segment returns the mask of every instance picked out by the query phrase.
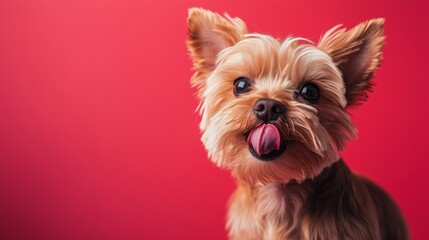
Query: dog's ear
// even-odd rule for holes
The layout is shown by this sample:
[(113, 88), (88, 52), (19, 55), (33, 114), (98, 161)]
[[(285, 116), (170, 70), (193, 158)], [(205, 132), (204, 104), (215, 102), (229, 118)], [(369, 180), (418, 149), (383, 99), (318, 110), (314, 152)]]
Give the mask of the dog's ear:
[(243, 38), (247, 31), (245, 23), (240, 18), (232, 18), (227, 15), (225, 17), (213, 12), (199, 8), (190, 8), (188, 14), (188, 34), (189, 38), (187, 44), (194, 66), (196, 72), (192, 78), (191, 83), (198, 88), (198, 94), (200, 97), (205, 88), (205, 81), (209, 73), (214, 69), (218, 53), (227, 47), (232, 46)]
[(368, 98), (368, 92), (372, 91), (373, 84), (371, 81), (372, 76), (381, 63), (382, 57), (382, 50), (384, 42), (383, 29), (384, 23), (384, 19), (380, 18), (364, 22), (347, 31), (344, 29), (339, 29), (339, 26), (333, 28), (324, 34), (319, 42), (318, 47), (328, 53), (339, 68), (342, 73), (346, 89), (347, 107), (359, 105)]

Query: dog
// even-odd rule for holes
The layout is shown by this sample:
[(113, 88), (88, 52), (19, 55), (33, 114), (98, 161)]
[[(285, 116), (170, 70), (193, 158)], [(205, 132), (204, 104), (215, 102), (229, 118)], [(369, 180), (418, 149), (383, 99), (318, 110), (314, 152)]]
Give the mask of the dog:
[(230, 200), (227, 221), (229, 239), (318, 239), (401, 240), (408, 239), (408, 231), (402, 214), (392, 199), (379, 187), (366, 178), (353, 174), (339, 155), (348, 141), (355, 139), (356, 129), (351, 120), (348, 109), (359, 105), (366, 101), (373, 86), (372, 78), (382, 59), (384, 18), (373, 19), (359, 24), (349, 30), (338, 25), (324, 33), (317, 44), (303, 38), (289, 37), (282, 41), (271, 36), (248, 32), (245, 23), (240, 19), (198, 8), (189, 9), (187, 46), (195, 71), (190, 83), (198, 90), (196, 94), (200, 100), (199, 111), (201, 118), (200, 127), (202, 134), (201, 139), (210, 159), (218, 166), (229, 170), (237, 182), (237, 188)]

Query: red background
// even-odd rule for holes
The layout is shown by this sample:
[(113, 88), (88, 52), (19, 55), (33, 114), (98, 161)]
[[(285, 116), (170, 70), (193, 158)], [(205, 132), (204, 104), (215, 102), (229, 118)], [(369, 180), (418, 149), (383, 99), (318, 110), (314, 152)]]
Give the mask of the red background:
[(247, 22), (250, 31), (268, 33), (280, 38), (292, 34), (316, 41), (322, 32), (339, 23), (349, 27), (372, 17), (386, 17), (386, 42), (383, 65), (374, 78), (377, 85), (368, 102), (353, 112), (354, 120), (360, 131), (358, 140), (349, 144), (343, 156), (352, 169), (369, 177), (385, 188), (399, 204), (407, 219), (414, 239), (429, 239), (427, 220), (429, 199), (427, 170), (429, 160), (427, 156), (429, 130), (428, 63), (429, 47), (428, 22), (429, 8), (424, 1), (288, 1), (262, 1), (258, 5), (246, 1), (197, 1), (182, 3), (177, 1), (33, 0), (0, 0), (0, 239), (225, 239), (224, 220), (227, 200), (234, 188), (234, 182), (226, 171), (220, 170), (210, 163), (199, 140), (198, 117), (194, 110), (198, 103), (189, 84), (191, 64), (185, 46), (187, 8), (199, 6), (241, 17)]

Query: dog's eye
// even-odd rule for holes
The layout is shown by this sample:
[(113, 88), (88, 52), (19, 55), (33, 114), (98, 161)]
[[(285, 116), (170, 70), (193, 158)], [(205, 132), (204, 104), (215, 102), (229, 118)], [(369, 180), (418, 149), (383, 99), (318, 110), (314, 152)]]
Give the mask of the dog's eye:
[(238, 77), (234, 82), (234, 94), (237, 96), (245, 93), (249, 91), (250, 90), (249, 88), (251, 85), (250, 81), (248, 78), (244, 77)]
[(308, 83), (302, 87), (299, 93), (305, 100), (311, 103), (317, 103), (320, 97), (319, 89), (318, 89), (317, 85), (316, 85), (312, 83)]

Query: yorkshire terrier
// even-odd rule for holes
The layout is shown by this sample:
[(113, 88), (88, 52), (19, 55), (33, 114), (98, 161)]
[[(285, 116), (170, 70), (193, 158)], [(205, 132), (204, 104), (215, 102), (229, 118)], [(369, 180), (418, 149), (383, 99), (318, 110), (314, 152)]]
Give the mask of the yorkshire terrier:
[(217, 166), (228, 169), (237, 180), (238, 186), (229, 203), (227, 226), (230, 239), (299, 239), (314, 240), (318, 239), (401, 240), (408, 239), (408, 232), (403, 216), (394, 201), (379, 187), (364, 177), (353, 174), (339, 155), (346, 142), (356, 137), (356, 130), (347, 111), (365, 101), (373, 85), (371, 80), (382, 59), (382, 50), (384, 42), (383, 27), (384, 19), (375, 19), (364, 22), (348, 30), (337, 26), (327, 31), (316, 45), (303, 38), (289, 37), (282, 41), (271, 36), (248, 32), (245, 24), (241, 19), (219, 14), (199, 8), (191, 8), (188, 17), (188, 49), (194, 65), (195, 72), (191, 80), (192, 85), (196, 87), (200, 105), (202, 140), (210, 158)]

